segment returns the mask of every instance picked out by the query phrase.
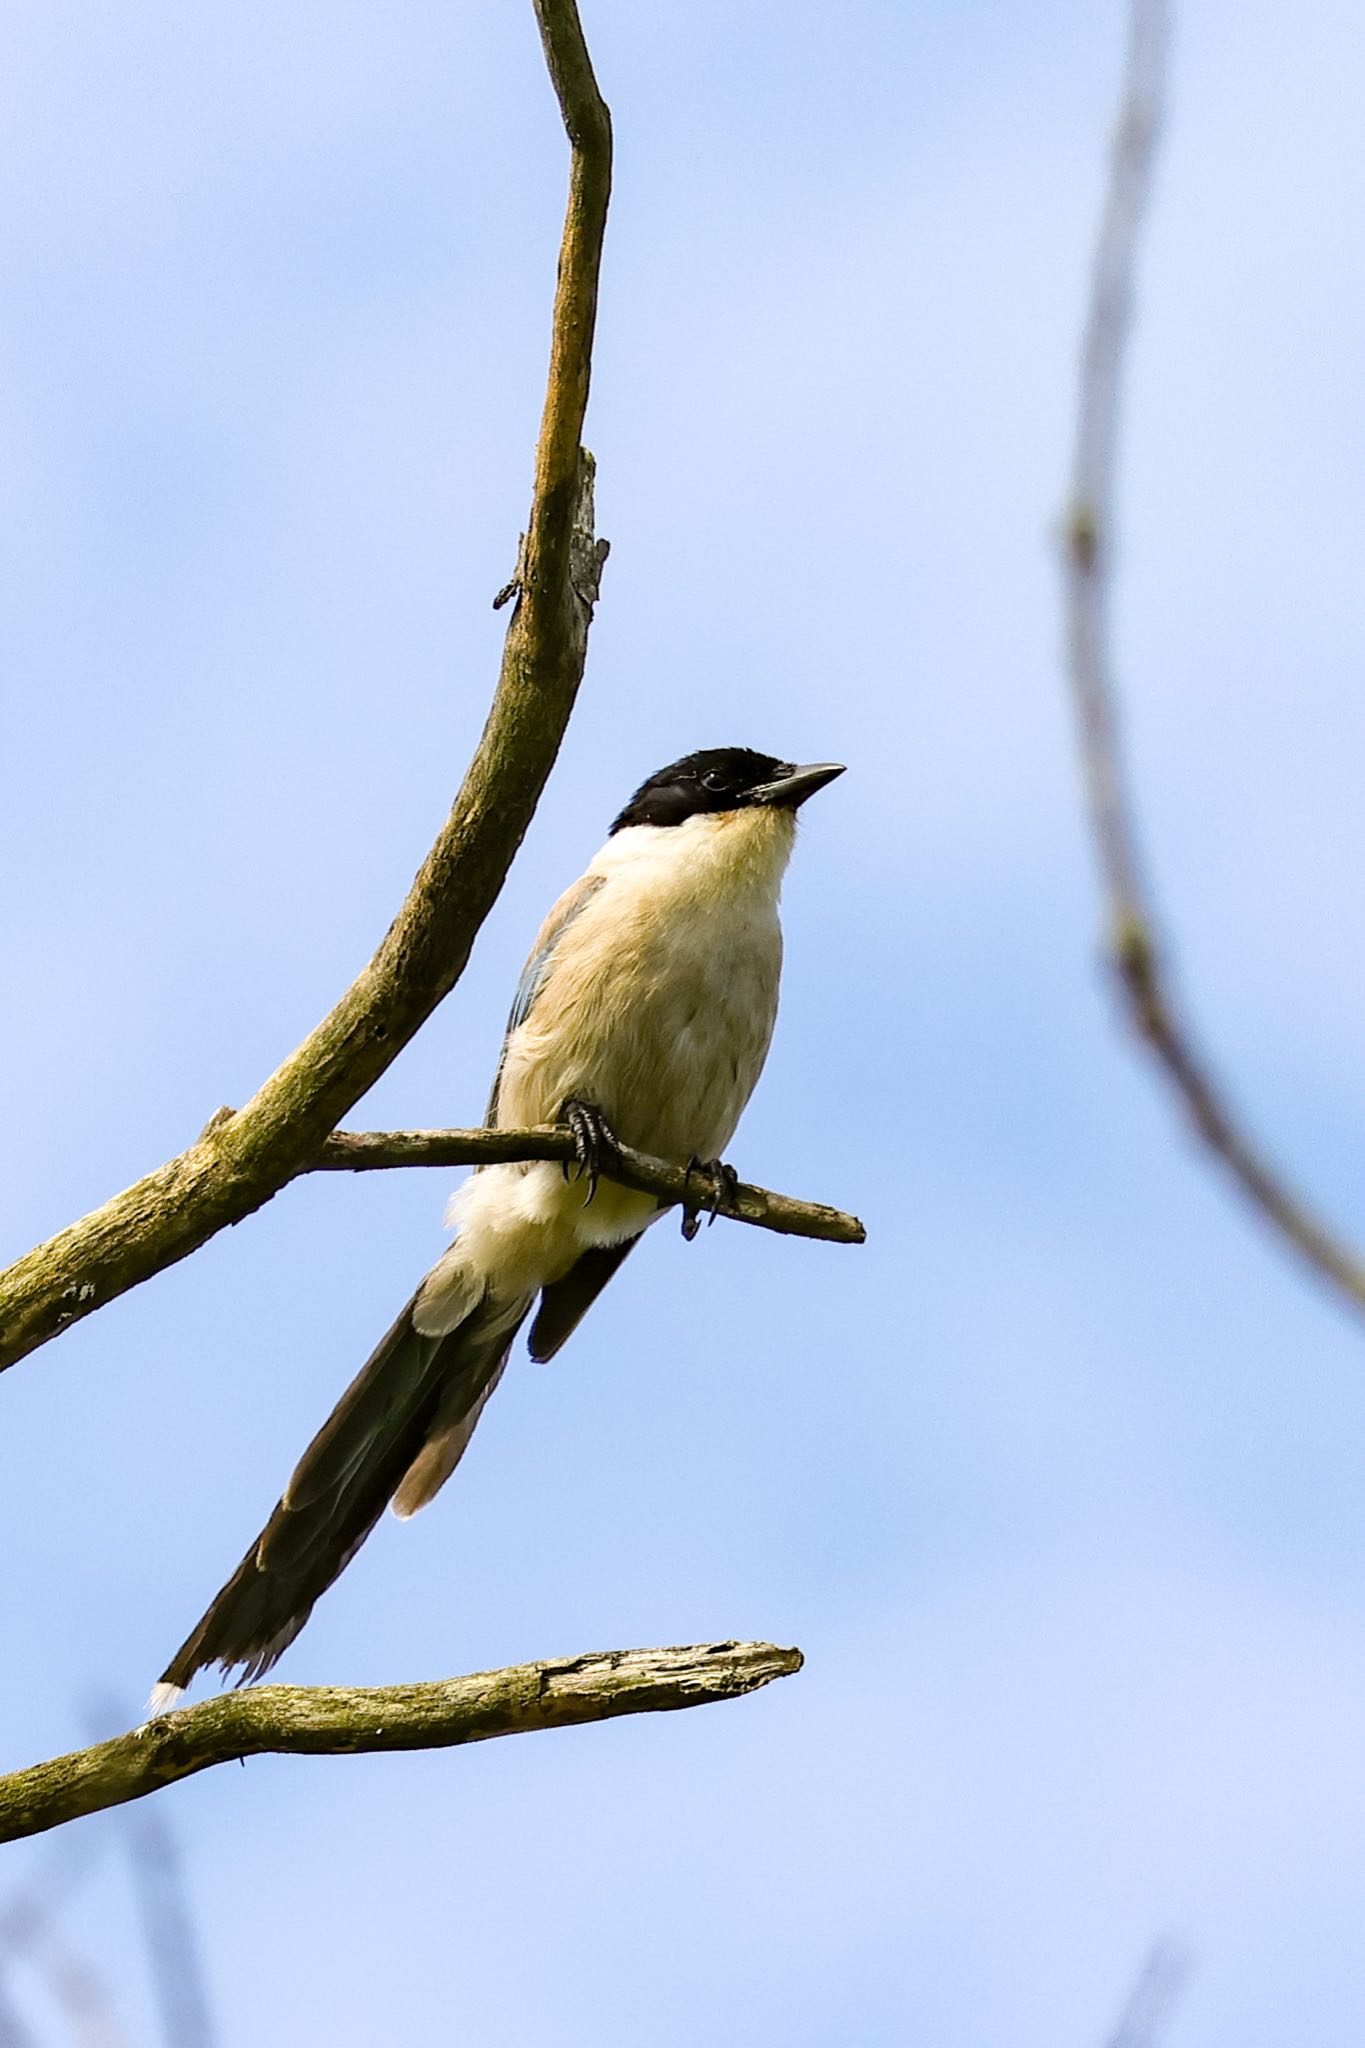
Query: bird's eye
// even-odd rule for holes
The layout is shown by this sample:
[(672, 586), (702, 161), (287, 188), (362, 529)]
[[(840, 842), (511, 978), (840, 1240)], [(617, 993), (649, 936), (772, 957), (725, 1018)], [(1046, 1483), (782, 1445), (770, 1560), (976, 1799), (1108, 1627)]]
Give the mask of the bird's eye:
[(728, 779), (724, 774), (716, 771), (711, 771), (702, 776), (702, 787), (711, 792), (720, 792), (728, 790), (730, 786)]

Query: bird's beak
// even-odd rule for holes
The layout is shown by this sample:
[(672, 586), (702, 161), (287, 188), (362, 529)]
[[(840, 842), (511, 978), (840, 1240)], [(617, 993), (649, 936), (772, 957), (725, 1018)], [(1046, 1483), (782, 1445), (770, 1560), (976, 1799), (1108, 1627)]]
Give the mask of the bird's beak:
[(756, 787), (751, 793), (754, 802), (768, 806), (796, 809), (809, 797), (845, 772), (844, 764), (823, 763), (789, 767), (777, 778), (770, 783)]

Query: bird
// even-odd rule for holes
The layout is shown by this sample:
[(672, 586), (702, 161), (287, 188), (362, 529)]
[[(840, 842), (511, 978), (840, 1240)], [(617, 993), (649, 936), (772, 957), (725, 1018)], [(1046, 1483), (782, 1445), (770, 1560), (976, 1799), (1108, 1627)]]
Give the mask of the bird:
[[(498, 1163), (477, 1168), (452, 1197), (446, 1217), (455, 1234), (304, 1452), (268, 1522), (163, 1673), (148, 1707), (152, 1715), (174, 1708), (198, 1672), (212, 1665), (248, 1684), (267, 1672), (304, 1627), (316, 1601), (343, 1572), (389, 1505), (403, 1519), (429, 1504), (459, 1463), (533, 1307), (528, 1349), (535, 1361), (552, 1359), (666, 1204), (609, 1179), (613, 1141), (684, 1167), (732, 1173), (720, 1163), (766, 1060), (776, 1015), (783, 947), (777, 906), (802, 804), (845, 771), (836, 762), (801, 765), (742, 746), (694, 751), (646, 779), (613, 821), (606, 842), (544, 920), (516, 990), (484, 1122), (491, 1128), (564, 1123), (572, 1133), (578, 1170), (552, 1162)], [(695, 1232), (696, 1218), (684, 1211), (684, 1234)]]

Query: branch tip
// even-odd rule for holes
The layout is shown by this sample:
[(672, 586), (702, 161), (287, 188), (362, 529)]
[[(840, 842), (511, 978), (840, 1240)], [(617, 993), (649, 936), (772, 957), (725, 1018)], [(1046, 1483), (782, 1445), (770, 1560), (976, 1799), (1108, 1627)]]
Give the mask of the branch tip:
[[(722, 1176), (717, 1178), (698, 1168), (683, 1169), (617, 1143), (600, 1168), (604, 1177), (659, 1198), (661, 1204), (709, 1207), (713, 1195), (718, 1215), (784, 1234), (853, 1245), (864, 1242), (866, 1234), (860, 1219), (825, 1205), (803, 1201)], [(461, 1167), (536, 1160), (572, 1164), (577, 1156), (571, 1132), (561, 1124), (522, 1129), (368, 1132), (335, 1131), (322, 1145), (307, 1171), (365, 1171), (415, 1167)]]
[(217, 1764), (266, 1753), (332, 1755), (446, 1748), (525, 1732), (586, 1724), (630, 1714), (681, 1710), (742, 1697), (802, 1668), (801, 1651), (764, 1643), (730, 1640), (697, 1646), (593, 1653), (426, 1683), (369, 1688), (267, 1686), (233, 1692), (154, 1718), (128, 1734), (0, 1778), (0, 1842), (14, 1840), (141, 1797)]

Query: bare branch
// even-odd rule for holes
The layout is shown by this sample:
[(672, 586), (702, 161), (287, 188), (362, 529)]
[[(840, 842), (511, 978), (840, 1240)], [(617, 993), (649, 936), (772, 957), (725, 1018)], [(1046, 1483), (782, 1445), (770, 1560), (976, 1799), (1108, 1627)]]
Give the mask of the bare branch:
[(723, 1642), (703, 1646), (596, 1653), (427, 1683), (362, 1689), (272, 1686), (235, 1691), (148, 1722), (132, 1733), (0, 1778), (0, 1842), (14, 1840), (141, 1797), (215, 1764), (259, 1754), (340, 1754), (444, 1748), (540, 1729), (574, 1726), (628, 1714), (680, 1709), (739, 1697), (802, 1668), (801, 1652), (764, 1643)]
[[(603, 1176), (642, 1192), (657, 1195), (663, 1203), (707, 1211), (714, 1202), (716, 1214), (784, 1234), (852, 1245), (865, 1242), (865, 1229), (856, 1217), (820, 1204), (806, 1202), (694, 1168), (691, 1172), (637, 1151), (618, 1142), (613, 1155), (602, 1163)], [(572, 1135), (564, 1126), (544, 1126), (526, 1130), (508, 1129), (332, 1133), (309, 1171), (365, 1171), (406, 1167), (451, 1167), (537, 1160), (572, 1164), (576, 1157)]]
[(1156, 939), (1157, 919), (1143, 874), (1122, 757), (1108, 634), (1117, 427), (1138, 240), (1148, 199), (1161, 116), (1168, 29), (1165, 0), (1132, 0), (1122, 103), (1113, 142), (1108, 191), (1095, 252), (1090, 305), (1082, 349), (1077, 438), (1066, 528), (1065, 567), (1069, 668), (1085, 787), (1101, 878), (1107, 896), (1108, 944), (1131, 1021), (1156, 1058), (1203, 1140), (1259, 1212), (1319, 1275), (1329, 1280), (1357, 1308), (1365, 1308), (1365, 1264), (1285, 1179), (1241, 1122), (1173, 999)]
[(324, 1137), (388, 1066), (460, 978), (477, 932), (495, 901), (553, 764), (582, 675), (600, 545), (575, 526), (591, 522), (591, 466), (581, 451), (611, 166), (611, 120), (595, 83), (574, 0), (534, 0), (546, 56), (571, 146), (569, 194), (560, 253), (546, 398), (536, 456), (533, 501), (518, 566), (518, 599), (508, 630), (498, 685), (480, 742), (443, 828), (373, 959), (327, 1016), (242, 1108), (188, 1149), (0, 1273), (0, 1367), (11, 1364), (78, 1319), (198, 1248), (213, 1234), (257, 1209), (313, 1160)]

